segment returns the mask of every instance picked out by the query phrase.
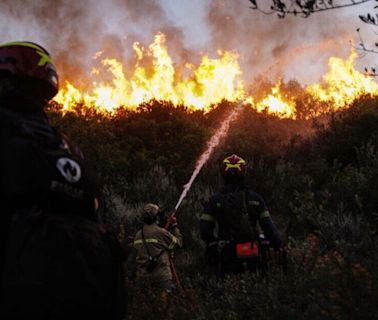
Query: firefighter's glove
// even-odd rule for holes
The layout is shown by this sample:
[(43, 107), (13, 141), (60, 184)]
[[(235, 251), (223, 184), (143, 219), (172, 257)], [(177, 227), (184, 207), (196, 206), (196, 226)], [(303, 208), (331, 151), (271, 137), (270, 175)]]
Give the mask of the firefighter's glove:
[(172, 229), (176, 227), (178, 227), (178, 225), (176, 217), (172, 217), (171, 219), (170, 217), (170, 229)]

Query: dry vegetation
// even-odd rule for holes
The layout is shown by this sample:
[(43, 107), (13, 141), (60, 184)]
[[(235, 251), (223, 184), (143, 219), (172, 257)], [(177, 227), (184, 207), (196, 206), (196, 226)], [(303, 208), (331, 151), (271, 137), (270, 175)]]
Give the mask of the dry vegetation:
[[(129, 291), (129, 319), (373, 319), (377, 319), (378, 261), (376, 254), (378, 211), (378, 103), (376, 98), (362, 97), (345, 111), (312, 120), (284, 120), (246, 108), (232, 127), (228, 136), (219, 147), (194, 184), (178, 213), (178, 220), (185, 237), (185, 247), (177, 256), (177, 264), (186, 290), (186, 297), (175, 296), (165, 305), (151, 295), (146, 295), (130, 284)], [(113, 117), (107, 117), (79, 106), (75, 112), (62, 116), (58, 106), (52, 106), (49, 112), (55, 125), (60, 127), (80, 145), (100, 175), (104, 200), (102, 210), (108, 224), (114, 232), (119, 233), (121, 224), (126, 225), (122, 241), (131, 236), (139, 225), (138, 214), (143, 203), (147, 201), (158, 202), (166, 211), (173, 208), (181, 191), (181, 187), (189, 178), (196, 160), (214, 130), (232, 106), (225, 102), (207, 114), (200, 112), (189, 112), (183, 107), (176, 108), (166, 103), (150, 102), (137, 111), (121, 111)], [(241, 277), (231, 277), (224, 283), (215, 283), (206, 266), (203, 245), (198, 237), (197, 222), (202, 209), (201, 201), (219, 187), (218, 164), (220, 159), (233, 151), (249, 160), (248, 183), (266, 198), (272, 214), (284, 236), (288, 255), (288, 273), (283, 275), (280, 266), (271, 261), (269, 277), (262, 279), (259, 275), (247, 274)], [(306, 107), (311, 111), (313, 105)], [(298, 102), (302, 107), (307, 104)]]

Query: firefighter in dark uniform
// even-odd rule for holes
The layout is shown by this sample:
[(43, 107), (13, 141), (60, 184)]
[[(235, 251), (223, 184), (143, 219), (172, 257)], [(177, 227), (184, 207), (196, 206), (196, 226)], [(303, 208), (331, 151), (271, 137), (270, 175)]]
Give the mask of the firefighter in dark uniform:
[(0, 207), (1, 231), (0, 250), (1, 280), (0, 319), (122, 319), (125, 305), (122, 272), (122, 258), (116, 244), (99, 222), (96, 180), (81, 152), (67, 137), (51, 126), (43, 108), (58, 91), (58, 76), (52, 59), (47, 51), (39, 45), (29, 42), (13, 42), (0, 45)]
[(260, 262), (259, 241), (269, 242), (272, 247), (279, 251), (281, 244), (281, 237), (276, 227), (271, 218), (266, 205), (262, 197), (244, 184), (244, 179), (246, 171), (246, 164), (245, 160), (234, 154), (223, 160), (221, 170), (225, 185), (223, 190), (212, 195), (209, 200), (204, 204), (204, 211), (200, 218), (200, 234), (202, 239), (207, 245), (207, 251), (210, 263), (219, 279), (223, 279), (226, 274), (236, 273), (242, 273), (248, 271), (255, 272), (259, 266)]

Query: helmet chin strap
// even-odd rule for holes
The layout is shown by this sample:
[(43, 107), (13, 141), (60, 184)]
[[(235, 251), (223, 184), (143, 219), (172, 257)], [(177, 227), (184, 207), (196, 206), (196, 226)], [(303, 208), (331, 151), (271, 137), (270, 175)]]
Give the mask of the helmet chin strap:
[(4, 95), (8, 92), (9, 92), (15, 89), (14, 83), (10, 77), (8, 76), (4, 76), (6, 77), (0, 77), (0, 97)]
[(0, 77), (0, 107), (23, 112), (39, 112), (43, 110), (48, 101), (45, 97), (46, 95), (42, 92), (38, 86), (38, 81), (27, 78), (23, 78), (11, 76), (7, 77)]
[(13, 88), (2, 93), (0, 90), (0, 107), (16, 111), (27, 112), (41, 112), (46, 104), (46, 102), (31, 96), (27, 95), (16, 88)]
[(225, 175), (223, 176), (225, 184), (230, 185), (244, 185), (244, 176), (234, 175)]

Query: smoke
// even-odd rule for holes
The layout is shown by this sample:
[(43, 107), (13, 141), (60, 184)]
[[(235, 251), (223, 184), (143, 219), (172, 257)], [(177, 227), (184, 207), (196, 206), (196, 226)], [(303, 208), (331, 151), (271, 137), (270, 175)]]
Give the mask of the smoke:
[[(269, 75), (273, 77), (295, 78), (303, 82), (311, 82), (318, 81), (320, 77), (325, 71), (329, 57), (336, 56), (346, 59), (349, 55), (351, 48), (350, 42), (357, 38), (356, 28), (362, 25), (358, 17), (359, 11), (355, 8), (350, 10), (340, 9), (333, 11), (318, 13), (306, 19), (288, 16), (284, 19), (278, 19), (276, 15), (265, 15), (260, 12), (249, 10), (247, 5), (241, 5), (242, 1), (235, 1), (214, 0), (208, 14), (208, 18), (211, 29), (212, 44), (228, 50), (236, 50), (241, 55), (242, 69), (248, 72), (243, 75), (250, 80), (260, 74)], [(361, 12), (368, 11), (365, 5)]]
[(87, 10), (82, 1), (70, 1), (58, 0), (53, 2), (49, 1), (30, 1), (6, 0), (1, 2), (0, 6), (1, 18), (0, 38), (5, 41), (22, 40), (33, 41), (45, 46), (47, 50), (51, 52), (56, 61), (61, 72), (67, 76), (71, 74), (80, 77), (87, 66), (86, 61), (82, 59), (87, 56), (92, 42), (95, 36), (93, 30), (97, 30), (102, 28), (101, 22), (97, 19), (89, 19), (85, 18)]
[(0, 42), (20, 40), (32, 41), (42, 45), (51, 53), (57, 65), (61, 78), (79, 83), (87, 82), (93, 61), (92, 57), (99, 51), (103, 51), (108, 56), (119, 59), (126, 63), (133, 56), (132, 43), (138, 41), (145, 45), (151, 43), (155, 34), (159, 31), (165, 33), (170, 40), (170, 44), (175, 48), (175, 54), (182, 56), (188, 55), (183, 42), (182, 31), (174, 26), (156, 0), (110, 0), (106, 1), (88, 0), (79, 1), (73, 0), (2, 0), (0, 4)]
[(289, 17), (285, 19), (279, 19), (274, 15), (267, 16), (249, 9), (249, 0), (195, 0), (187, 1), (165, 0), (109, 0), (105, 1), (91, 0), (1, 0), (0, 5), (0, 42), (24, 40), (37, 42), (50, 51), (56, 62), (61, 78), (81, 85), (87, 83), (93, 64), (93, 56), (100, 51), (104, 51), (104, 55), (121, 60), (125, 66), (130, 66), (135, 57), (131, 46), (135, 40), (145, 47), (152, 43), (155, 34), (162, 32), (166, 34), (169, 52), (177, 67), (187, 62), (198, 63), (201, 54), (207, 53), (215, 57), (218, 49), (238, 52), (245, 80), (249, 83), (260, 74), (278, 77), (295, 78), (303, 82), (315, 82), (324, 73), (329, 56), (339, 56), (346, 58), (350, 51), (349, 41), (356, 38), (355, 28), (361, 26), (355, 9), (334, 11), (327, 13), (316, 14), (307, 19)]
[(203, 166), (209, 159), (213, 151), (220, 143), (222, 138), (226, 136), (228, 132), (230, 124), (236, 119), (239, 113), (242, 108), (242, 103), (239, 103), (232, 111), (228, 117), (223, 121), (218, 129), (208, 142), (206, 150), (202, 153), (198, 159), (194, 170), (187, 184), (184, 185), (182, 193), (175, 207), (175, 211), (178, 209), (181, 203), (186, 196), (192, 185), (192, 184), (198, 175), (201, 170)]

